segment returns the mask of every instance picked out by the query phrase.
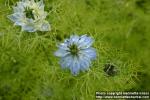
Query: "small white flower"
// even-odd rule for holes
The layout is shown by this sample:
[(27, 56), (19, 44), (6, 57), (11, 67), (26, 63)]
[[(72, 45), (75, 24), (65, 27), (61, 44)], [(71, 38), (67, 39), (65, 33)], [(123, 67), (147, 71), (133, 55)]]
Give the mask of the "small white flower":
[(8, 16), (9, 19), (14, 22), (15, 25), (20, 26), (22, 27), (22, 31), (34, 32), (37, 31), (50, 31), (51, 29), (50, 24), (45, 19), (47, 15), (48, 14), (44, 11), (44, 7), (43, 0), (41, 0), (37, 2), (34, 1), (36, 0), (22, 0), (19, 2), (17, 2), (17, 6), (15, 6), (13, 7), (14, 13)]

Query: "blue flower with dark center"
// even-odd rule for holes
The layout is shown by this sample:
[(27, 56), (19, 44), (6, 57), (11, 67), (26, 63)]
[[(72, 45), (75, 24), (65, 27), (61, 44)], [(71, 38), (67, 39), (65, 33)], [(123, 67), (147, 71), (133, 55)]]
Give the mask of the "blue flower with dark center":
[(96, 57), (96, 52), (94, 48), (92, 47), (91, 47), (93, 43), (93, 39), (92, 38), (87, 36), (87, 35), (78, 36), (76, 35), (72, 35), (70, 38), (65, 40), (64, 43), (62, 43), (58, 46), (59, 48), (55, 53), (56, 56), (61, 57), (61, 59), (60, 63), (63, 69), (65, 68), (69, 68), (70, 69), (72, 74), (75, 75), (76, 75), (81, 71), (85, 71), (89, 69), (92, 59), (93, 61)]

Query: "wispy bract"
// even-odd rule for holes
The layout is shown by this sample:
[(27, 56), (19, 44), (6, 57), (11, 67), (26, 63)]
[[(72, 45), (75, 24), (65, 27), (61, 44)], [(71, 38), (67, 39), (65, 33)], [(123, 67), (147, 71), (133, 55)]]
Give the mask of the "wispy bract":
[(9, 19), (14, 22), (15, 25), (20, 26), (22, 27), (22, 31), (34, 32), (37, 31), (50, 31), (51, 27), (50, 29), (50, 24), (45, 19), (47, 15), (47, 12), (44, 11), (44, 7), (43, 0), (41, 0), (37, 2), (34, 1), (36, 0), (23, 0), (19, 2), (17, 2), (17, 6), (15, 6), (13, 7), (14, 13), (8, 16)]
[(93, 39), (92, 38), (87, 36), (88, 35), (77, 36), (79, 35), (72, 35), (70, 38), (65, 40), (64, 43), (62, 43), (58, 46), (59, 48), (55, 53), (56, 56), (61, 57), (61, 59), (60, 63), (63, 69), (64, 68), (69, 68), (71, 71), (73, 75), (77, 75), (80, 71), (84, 71), (89, 69), (91, 63), (91, 59), (92, 60), (96, 58), (96, 52), (94, 48), (92, 47), (91, 47), (93, 43)]

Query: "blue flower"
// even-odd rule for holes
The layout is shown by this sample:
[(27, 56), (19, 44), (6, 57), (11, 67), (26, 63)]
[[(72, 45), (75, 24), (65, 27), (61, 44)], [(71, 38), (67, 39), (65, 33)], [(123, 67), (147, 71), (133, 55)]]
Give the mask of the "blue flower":
[(43, 0), (41, 0), (37, 2), (34, 1), (36, 0), (22, 0), (18, 2), (17, 1), (17, 6), (15, 6), (13, 7), (14, 13), (8, 16), (9, 19), (14, 22), (14, 25), (20, 26), (22, 27), (22, 31), (34, 32), (37, 31), (50, 31), (51, 29), (50, 24), (45, 19), (47, 15), (48, 14), (44, 11), (44, 7)]
[(88, 35), (83, 35), (79, 37), (80, 36), (74, 35), (73, 34), (70, 38), (65, 40), (64, 43), (62, 43), (58, 46), (59, 48), (55, 53), (56, 56), (61, 57), (61, 59), (60, 63), (63, 69), (64, 68), (68, 68), (70, 69), (72, 74), (75, 75), (76, 75), (81, 71), (85, 71), (89, 69), (91, 62), (92, 59), (93, 61), (96, 57), (96, 53), (95, 49), (91, 47), (93, 43), (93, 39), (92, 38), (87, 36)]

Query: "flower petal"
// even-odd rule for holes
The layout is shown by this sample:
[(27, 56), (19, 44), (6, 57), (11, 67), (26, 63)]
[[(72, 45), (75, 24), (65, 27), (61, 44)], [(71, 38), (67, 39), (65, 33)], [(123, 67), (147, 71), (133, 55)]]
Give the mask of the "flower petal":
[(41, 0), (37, 3), (39, 8), (39, 9), (44, 10), (44, 5), (43, 0)]
[(77, 75), (79, 73), (80, 69), (80, 64), (76, 57), (74, 57), (73, 63), (70, 65), (70, 69), (72, 74), (75, 75)]
[(22, 14), (16, 13), (15, 13), (11, 15), (8, 15), (8, 17), (11, 21), (15, 22), (19, 20), (20, 18), (21, 20)]
[(41, 29), (39, 30), (44, 31), (50, 31), (51, 30), (50, 25), (47, 21), (44, 21), (41, 26)]
[(74, 61), (72, 56), (70, 55), (66, 55), (68, 56), (63, 57), (60, 62), (61, 66), (63, 69), (66, 68), (70, 68), (70, 66), (73, 62)]
[(33, 27), (35, 26), (29, 25), (24, 25), (23, 27), (22, 25), (22, 30), (25, 31), (31, 32), (35, 32), (37, 30)]
[(58, 47), (61, 49), (65, 50), (69, 50), (68, 45), (65, 43), (61, 43)]
[(18, 13), (18, 12), (22, 13), (24, 10), (24, 8), (22, 7), (13, 7), (14, 11), (14, 13)]
[(90, 37), (86, 37), (88, 36), (85, 35), (81, 36), (78, 42), (80, 50), (81, 49), (85, 49), (89, 47), (93, 44), (93, 39)]
[(77, 44), (79, 40), (79, 36), (75, 35), (73, 35), (71, 36), (69, 42), (70, 40), (70, 45), (73, 44)]
[(79, 60), (80, 62), (80, 69), (83, 71), (88, 70), (91, 62), (89, 58), (84, 56), (80, 56)]
[(16, 23), (13, 25), (24, 25), (24, 24), (21, 20), (20, 18), (22, 17), (20, 15), (22, 14), (15, 14), (17, 13), (10, 15), (6, 16), (12, 21)]
[(84, 54), (82, 55), (86, 56), (91, 59), (91, 60), (96, 58), (96, 52), (94, 48), (91, 47), (86, 49), (80, 50), (80, 54)]
[(66, 56), (66, 55), (70, 53), (65, 50), (61, 49), (60, 49), (55, 52), (55, 56), (62, 57)]

